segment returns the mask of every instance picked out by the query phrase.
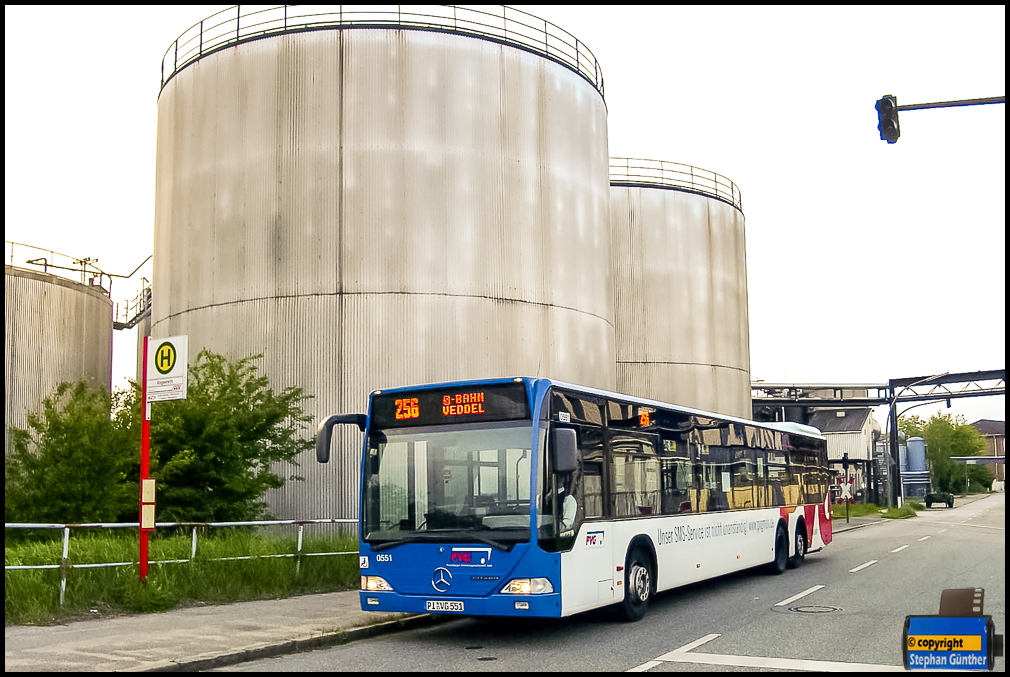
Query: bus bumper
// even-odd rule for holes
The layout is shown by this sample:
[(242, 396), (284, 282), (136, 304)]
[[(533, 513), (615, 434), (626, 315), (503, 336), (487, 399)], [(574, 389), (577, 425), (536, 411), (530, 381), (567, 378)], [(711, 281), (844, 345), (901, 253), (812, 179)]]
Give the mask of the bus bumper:
[(557, 593), (533, 595), (508, 595), (498, 594), (482, 598), (461, 596), (455, 597), (402, 595), (395, 592), (367, 592), (361, 591), (360, 596), (361, 610), (388, 613), (423, 613), (468, 616), (559, 617), (561, 613), (561, 596)]

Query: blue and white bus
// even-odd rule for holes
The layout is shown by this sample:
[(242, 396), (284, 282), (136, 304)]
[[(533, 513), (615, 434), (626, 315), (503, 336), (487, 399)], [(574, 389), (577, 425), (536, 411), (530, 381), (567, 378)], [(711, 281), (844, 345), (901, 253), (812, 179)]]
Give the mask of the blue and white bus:
[(545, 379), (517, 378), (436, 384), (376, 391), (370, 395), (368, 414), (336, 415), (319, 424), (317, 460), (328, 462), (333, 426), (354, 423), (365, 433), (361, 466), (360, 537), (361, 606), (368, 611), (559, 617), (614, 604), (631, 621), (642, 617), (654, 593), (763, 564), (776, 574), (801, 563), (808, 552), (822, 549), (831, 539), (829, 480), (825, 439), (816, 429), (796, 424), (764, 424)]

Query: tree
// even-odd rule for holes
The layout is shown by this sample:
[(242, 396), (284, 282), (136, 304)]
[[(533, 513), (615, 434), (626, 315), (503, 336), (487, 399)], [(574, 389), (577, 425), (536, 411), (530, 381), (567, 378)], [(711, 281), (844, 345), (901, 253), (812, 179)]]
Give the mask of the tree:
[(924, 423), (917, 417), (910, 417), (910, 421), (899, 422), (899, 426), (907, 435), (910, 431), (915, 436), (921, 436), (925, 440), (927, 457), (930, 461), (931, 477), (934, 488), (942, 491), (954, 493), (964, 493), (967, 489), (967, 479), (971, 479), (972, 487), (987, 488), (992, 484), (992, 474), (983, 466), (964, 466), (951, 460), (951, 456), (980, 456), (984, 454), (985, 446), (984, 440), (975, 428), (967, 423), (962, 416), (954, 417), (949, 414), (937, 414)]
[(135, 398), (127, 391), (112, 393), (101, 387), (93, 387), (84, 380), (74, 383), (60, 383), (53, 396), (44, 399), (39, 412), (28, 414), (28, 429), (11, 428), (11, 452), (5, 460), (5, 522), (66, 523), (136, 521), (139, 491), (139, 412)]
[(309, 419), (299, 405), (308, 398), (300, 388), (288, 387), (278, 394), (268, 387), (268, 378), (258, 375), (254, 362), (261, 354), (230, 362), (220, 355), (202, 349), (189, 371), (187, 399), (155, 403), (152, 407), (151, 434), (152, 475), (157, 481), (157, 512), (159, 521), (245, 521), (267, 517), (264, 496), (268, 490), (283, 486), (286, 480), (301, 480), (298, 476), (281, 477), (274, 472), (275, 464), (292, 463), (297, 455), (313, 446), (312, 436), (304, 436), (302, 430)]
[[(243, 521), (266, 517), (265, 492), (297, 477), (282, 478), (273, 470), (274, 464), (293, 463), (298, 454), (314, 445), (311, 437), (301, 434), (308, 417), (299, 406), (307, 397), (300, 388), (287, 388), (276, 395), (253, 363), (259, 355), (231, 362), (204, 349), (190, 368), (187, 399), (152, 404), (150, 473), (157, 481), (157, 516), (160, 521)], [(54, 395), (44, 401), (40, 413), (28, 416), (28, 430), (12, 429), (12, 451), (5, 461), (5, 522), (137, 522), (139, 509), (140, 386), (113, 393), (81, 383), (60, 385)]]
[(914, 415), (906, 416), (904, 415), (898, 418), (898, 429), (905, 434), (906, 439), (914, 437), (922, 437), (925, 423), (918, 415)]

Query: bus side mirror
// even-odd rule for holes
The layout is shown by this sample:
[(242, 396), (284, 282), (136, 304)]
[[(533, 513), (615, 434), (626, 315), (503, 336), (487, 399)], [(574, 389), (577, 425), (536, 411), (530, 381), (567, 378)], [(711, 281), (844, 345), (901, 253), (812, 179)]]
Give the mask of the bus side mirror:
[(577, 444), (576, 431), (572, 429), (560, 428), (554, 428), (552, 432), (551, 446), (553, 457), (554, 472), (560, 473), (573, 472), (577, 467)]
[(342, 415), (334, 415), (321, 422), (317, 428), (316, 445), (316, 454), (318, 463), (328, 463), (330, 456), (330, 449), (332, 437), (332, 431), (334, 426), (340, 424), (355, 424), (363, 433), (365, 429), (367, 421), (366, 415), (362, 414), (346, 414)]

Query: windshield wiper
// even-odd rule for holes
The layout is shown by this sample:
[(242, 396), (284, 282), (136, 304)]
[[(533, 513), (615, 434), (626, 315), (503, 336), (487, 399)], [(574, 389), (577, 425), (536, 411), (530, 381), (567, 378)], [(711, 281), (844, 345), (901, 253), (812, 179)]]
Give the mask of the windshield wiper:
[(471, 531), (431, 531), (423, 533), (419, 533), (397, 540), (378, 543), (371, 546), (374, 552), (385, 550), (409, 543), (439, 541), (462, 539), (473, 539), (499, 550), (507, 552), (510, 546)]

